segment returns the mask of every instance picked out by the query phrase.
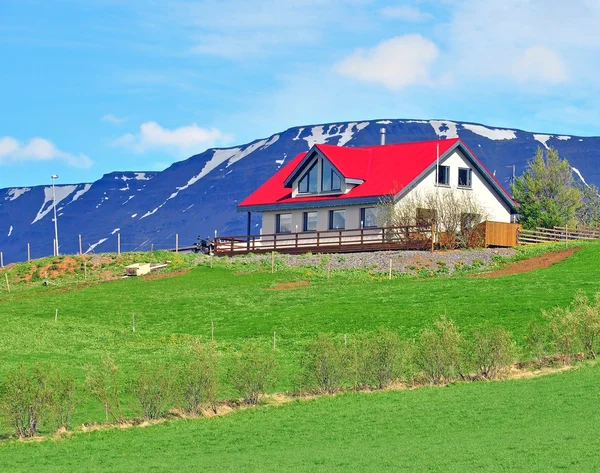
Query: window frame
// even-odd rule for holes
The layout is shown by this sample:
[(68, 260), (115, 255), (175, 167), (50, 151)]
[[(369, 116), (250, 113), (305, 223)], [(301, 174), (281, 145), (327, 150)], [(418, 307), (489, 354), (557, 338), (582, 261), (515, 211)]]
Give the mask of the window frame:
[[(459, 188), (466, 189), (472, 189), (472, 169), (470, 168), (459, 167), (458, 170), (457, 185)], [(467, 171), (467, 184), (460, 184), (461, 178), (460, 179), (461, 171)]]
[[(435, 181), (437, 186), (449, 186), (450, 184), (450, 166), (446, 165), (438, 165), (440, 166), (436, 166), (436, 168)], [(444, 180), (447, 182), (440, 182), (439, 176), (443, 173), (439, 172), (443, 169), (445, 169), (445, 175), (446, 179)]]
[[(329, 230), (345, 230), (346, 218), (346, 209), (338, 209), (334, 210), (329, 210), (329, 224), (328, 226)], [(337, 213), (342, 213), (343, 215), (344, 222), (343, 227), (337, 227), (339, 228), (334, 227), (334, 215)]]
[[(292, 225), (293, 217), (292, 213), (278, 213), (277, 215), (276, 213), (275, 232), (277, 234), (288, 234), (292, 233)], [(289, 225), (289, 230), (287, 231), (281, 231), (281, 216), (284, 216), (282, 215), (288, 216), (288, 214), (290, 218)]]
[[(318, 157), (313, 164), (309, 167), (298, 181), (298, 186), (297, 190), (298, 194), (315, 194), (319, 193), (319, 168), (318, 166), (319, 162)], [(316, 183), (316, 190), (311, 192), (311, 183), (310, 174), (313, 169), (316, 169), (316, 174), (315, 179)], [(306, 179), (307, 183), (306, 188), (308, 189), (305, 191), (301, 190), (301, 184), (304, 179)]]
[[(305, 211), (307, 212), (303, 212), (303, 232), (316, 232), (318, 227), (318, 212), (316, 211)], [(315, 224), (315, 228), (313, 229), (309, 229), (308, 226), (308, 215), (311, 214), (315, 214), (316, 218)]]
[(375, 211), (376, 213), (377, 208), (373, 206), (371, 207), (364, 207), (360, 209), (361, 228), (378, 228), (376, 216), (375, 217), (375, 224), (373, 225), (366, 225), (366, 211), (371, 209)]
[[(320, 182), (321, 186), (320, 190), (318, 192), (322, 193), (341, 192), (342, 184), (342, 177), (335, 169), (331, 162), (325, 159), (321, 158), (321, 178)], [(333, 184), (334, 180), (334, 176), (336, 176), (339, 183), (339, 187), (334, 188)], [(330, 169), (329, 176), (325, 176), (325, 171), (326, 166)], [(324, 183), (328, 180), (329, 189), (325, 189)]]

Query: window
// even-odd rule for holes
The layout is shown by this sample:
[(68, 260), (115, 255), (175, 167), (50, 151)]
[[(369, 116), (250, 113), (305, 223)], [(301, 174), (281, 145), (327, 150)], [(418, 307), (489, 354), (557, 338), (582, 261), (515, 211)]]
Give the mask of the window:
[(276, 214), (276, 233), (291, 233), (292, 225), (292, 213), (287, 213), (283, 214)]
[(316, 193), (318, 190), (317, 186), (318, 182), (318, 171), (317, 162), (315, 162), (309, 169), (303, 177), (299, 182), (298, 187), (298, 193)]
[(377, 212), (375, 207), (361, 208), (361, 220), (362, 228), (372, 228), (377, 227)]
[(458, 173), (458, 186), (461, 187), (466, 187), (470, 188), (472, 185), (472, 170), (467, 168), (459, 168)]
[(345, 210), (331, 210), (329, 213), (329, 229), (334, 230), (341, 229), (345, 229)]
[(439, 173), (437, 176), (437, 184), (442, 185), (449, 185), (450, 180), (449, 177), (450, 173), (450, 169), (449, 166), (444, 166), (440, 165), (439, 168)]
[(322, 164), (322, 173), (321, 190), (322, 192), (337, 191), (341, 190), (341, 178), (339, 174), (335, 171), (333, 167), (327, 159), (323, 159)]
[(416, 217), (416, 226), (429, 226), (435, 223), (436, 217), (436, 211), (433, 209), (417, 208)]
[(317, 227), (318, 215), (316, 211), (311, 211), (313, 212), (304, 212), (303, 217), (303, 231), (316, 231)]

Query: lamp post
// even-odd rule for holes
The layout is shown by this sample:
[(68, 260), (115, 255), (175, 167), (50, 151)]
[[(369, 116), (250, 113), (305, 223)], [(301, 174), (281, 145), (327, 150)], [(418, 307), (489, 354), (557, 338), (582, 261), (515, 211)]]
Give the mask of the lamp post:
[(55, 189), (54, 182), (59, 176), (55, 174), (51, 175), (52, 180), (52, 184), (53, 204), (54, 222), (55, 242), (55, 248), (56, 256), (59, 256), (59, 251), (58, 232), (57, 221), (56, 204)]

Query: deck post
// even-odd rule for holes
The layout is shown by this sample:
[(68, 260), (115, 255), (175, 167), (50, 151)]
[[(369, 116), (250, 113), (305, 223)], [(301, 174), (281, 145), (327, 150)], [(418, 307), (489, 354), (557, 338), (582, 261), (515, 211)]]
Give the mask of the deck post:
[(251, 226), (251, 213), (249, 210), (247, 213), (247, 250), (250, 250), (250, 244)]

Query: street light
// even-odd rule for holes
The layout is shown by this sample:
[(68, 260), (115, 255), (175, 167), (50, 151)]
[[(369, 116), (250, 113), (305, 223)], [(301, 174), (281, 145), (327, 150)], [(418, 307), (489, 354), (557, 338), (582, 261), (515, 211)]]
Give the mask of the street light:
[(55, 189), (54, 182), (59, 176), (55, 174), (51, 175), (52, 180), (52, 184), (53, 204), (54, 220), (55, 242), (55, 250), (56, 256), (59, 256), (58, 230), (57, 223), (56, 204)]

